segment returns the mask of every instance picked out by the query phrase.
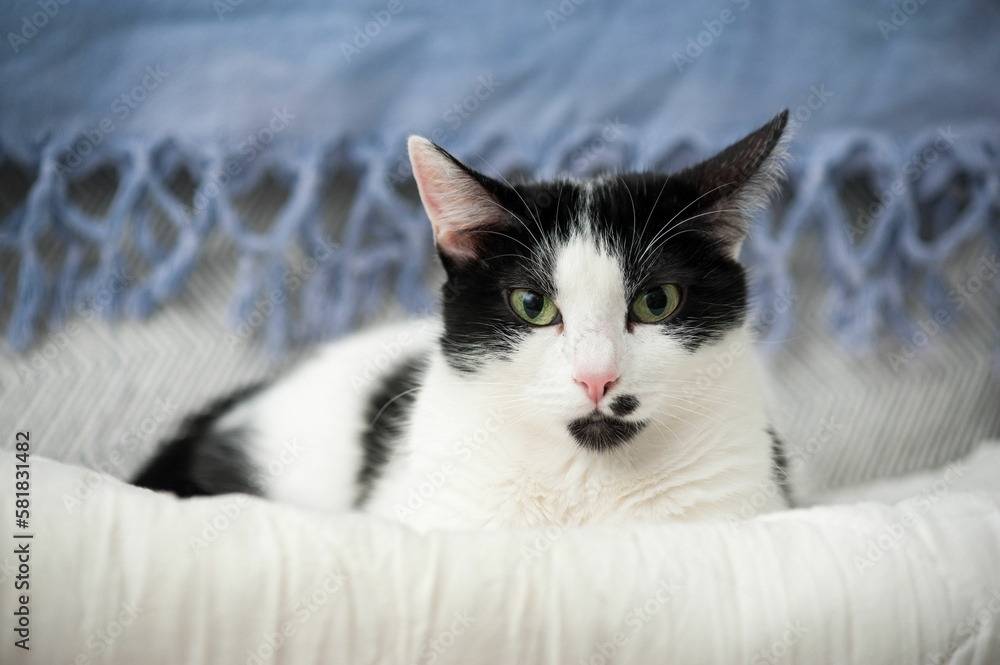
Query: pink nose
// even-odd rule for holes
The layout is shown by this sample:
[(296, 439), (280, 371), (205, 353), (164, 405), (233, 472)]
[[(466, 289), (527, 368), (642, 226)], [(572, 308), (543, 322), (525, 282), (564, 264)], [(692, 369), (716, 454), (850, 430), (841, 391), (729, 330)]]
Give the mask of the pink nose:
[(607, 370), (596, 372), (579, 372), (575, 375), (574, 379), (584, 387), (591, 401), (597, 406), (606, 393), (608, 387), (616, 381), (619, 375), (615, 370)]

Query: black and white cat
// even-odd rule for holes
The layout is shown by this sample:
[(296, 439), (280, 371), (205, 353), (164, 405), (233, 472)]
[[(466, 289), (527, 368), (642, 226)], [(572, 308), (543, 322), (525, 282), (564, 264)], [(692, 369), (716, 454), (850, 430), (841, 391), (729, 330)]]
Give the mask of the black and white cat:
[[(137, 478), (138, 485), (188, 496), (240, 491), (315, 508), (341, 510), (356, 508), (422, 529), (604, 524), (743, 516), (748, 503), (767, 511), (784, 507), (779, 449), (766, 415), (766, 392), (746, 322), (748, 281), (737, 259), (752, 213), (765, 204), (779, 177), (787, 112), (705, 162), (671, 175), (639, 173), (514, 185), (476, 173), (424, 138), (411, 137), (408, 153), (446, 274), (441, 318), (380, 328), (328, 346), (276, 382), (244, 390), (190, 421), (181, 437), (167, 445)], [(705, 371), (721, 354), (732, 363), (707, 381)]]

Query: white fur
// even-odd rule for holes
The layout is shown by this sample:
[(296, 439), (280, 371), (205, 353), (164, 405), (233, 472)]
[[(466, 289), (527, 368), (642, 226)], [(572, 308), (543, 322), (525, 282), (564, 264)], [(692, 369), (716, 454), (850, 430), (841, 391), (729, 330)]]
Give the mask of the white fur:
[[(476, 374), (462, 374), (449, 367), (434, 341), (438, 323), (423, 321), (376, 330), (326, 348), (316, 358), (226, 418), (224, 427), (242, 426), (251, 432), (253, 456), (263, 467), (274, 462), (292, 439), (302, 451), (276, 474), (266, 474), (268, 497), (318, 508), (348, 510), (355, 496), (366, 398), (379, 386), (370, 369), (414, 352), (430, 353), (430, 362), (405, 435), (365, 509), (421, 529), (630, 523), (678, 519), (744, 517), (784, 505), (772, 480), (771, 448), (762, 382), (749, 335), (741, 328), (691, 353), (658, 326), (637, 325), (626, 330), (627, 296), (618, 261), (584, 233), (557, 250), (554, 300), (563, 315), (563, 324), (534, 329), (518, 344), (509, 361), (488, 360)], [(574, 373), (613, 366), (619, 378), (600, 405), (605, 414), (614, 395), (634, 394), (642, 404), (629, 420), (650, 420), (650, 425), (628, 443), (606, 453), (584, 449), (568, 433), (567, 424), (595, 408)]]
[(314, 508), (343, 510), (350, 507), (357, 492), (356, 476), (362, 460), (360, 437), (367, 424), (364, 420), (367, 399), (383, 377), (404, 357), (429, 349), (437, 333), (434, 322), (425, 320), (382, 327), (322, 348), (315, 357), (302, 363), (289, 375), (280, 379), (264, 392), (235, 409), (220, 421), (219, 429), (244, 428), (250, 437), (249, 454), (261, 470), (266, 497)]

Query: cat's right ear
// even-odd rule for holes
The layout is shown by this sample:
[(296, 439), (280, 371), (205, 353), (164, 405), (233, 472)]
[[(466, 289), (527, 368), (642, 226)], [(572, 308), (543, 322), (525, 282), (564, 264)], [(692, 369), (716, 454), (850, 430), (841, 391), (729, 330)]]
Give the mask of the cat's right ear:
[(784, 146), (790, 137), (786, 129), (789, 114), (786, 109), (757, 130), (701, 163), (683, 170), (674, 177), (689, 184), (693, 192), (698, 194), (696, 201), (703, 207), (715, 212), (707, 217), (703, 212), (691, 218), (697, 220), (695, 227), (729, 247), (734, 257), (739, 255), (740, 246), (748, 231), (753, 215), (764, 207), (772, 193), (777, 189), (782, 176), (782, 165), (785, 160)]
[(432, 225), (435, 242), (440, 252), (455, 262), (465, 262), (481, 258), (484, 248), (484, 231), (505, 225), (507, 215), (496, 199), (484, 185), (485, 178), (468, 168), (437, 145), (419, 136), (411, 136), (408, 141), (409, 156), (422, 203)]

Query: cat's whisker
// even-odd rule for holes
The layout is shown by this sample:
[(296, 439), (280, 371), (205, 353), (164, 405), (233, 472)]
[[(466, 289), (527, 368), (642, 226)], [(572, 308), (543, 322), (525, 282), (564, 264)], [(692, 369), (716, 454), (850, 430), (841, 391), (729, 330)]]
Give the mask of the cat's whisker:
[[(479, 158), (490, 167), (507, 186), (512, 191), (516, 194), (521, 201), (529, 215), (535, 223), (539, 231), (543, 232), (540, 220), (537, 214), (533, 213), (531, 208), (520, 193), (503, 175), (503, 174), (481, 155), (479, 155)], [(528, 228), (526, 224), (524, 228)]]
[[(528, 244), (521, 240), (501, 231), (491, 230), (482, 230), (477, 232), (486, 235), (495, 235), (512, 241), (522, 246), (530, 252), (531, 248)], [(499, 255), (489, 257), (491, 261), (502, 257)], [(519, 256), (517, 255), (504, 255), (507, 256)]]
[(637, 217), (634, 199), (629, 187), (620, 174), (616, 176), (622, 186), (622, 187), (628, 195), (630, 202), (633, 216), (632, 229), (632, 243), (634, 247), (636, 243), (637, 225)]
[[(682, 214), (689, 208), (705, 197), (724, 187), (730, 186), (734, 183), (725, 183), (705, 192), (683, 207), (669, 220), (662, 226), (660, 233), (671, 228), (671, 224)], [(665, 179), (663, 187), (658, 195), (651, 208), (649, 217), (647, 219), (643, 229), (643, 235), (645, 235), (646, 229), (665, 187), (670, 179)], [(655, 243), (655, 239), (648, 244), (645, 252), (637, 260), (641, 262), (645, 257), (650, 247)], [(678, 225), (685, 223), (689, 218), (681, 221)]]
[(687, 412), (703, 418), (707, 418), (724, 428), (732, 428), (732, 425), (721, 420), (717, 417), (719, 413), (706, 408), (704, 411), (688, 408), (680, 404), (674, 404), (674, 406), (678, 407)]
[(699, 229), (693, 228), (680, 229), (681, 226), (699, 218), (707, 216), (730, 212), (737, 213), (740, 211), (733, 209), (716, 209), (688, 217), (673, 225), (665, 225), (647, 245), (645, 249), (638, 259), (639, 262), (643, 261), (649, 254), (658, 250), (670, 240), (675, 238), (685, 232), (697, 231)]
[(505, 212), (511, 217), (519, 222), (535, 243), (538, 244), (539, 240), (534, 234), (526, 223), (515, 213), (508, 208), (504, 206), (494, 199), (490, 197), (480, 196), (472, 196), (471, 199), (482, 201), (489, 205), (499, 208)]
[(420, 386), (415, 387), (402, 392), (389, 399), (385, 403), (372, 419), (368, 426), (374, 425), (389, 406), (399, 399), (407, 395), (412, 394), (420, 390)]
[(734, 182), (727, 182), (710, 189), (697, 197), (677, 212), (664, 226), (668, 226), (689, 208), (707, 196), (725, 187), (733, 186)]
[[(791, 409), (776, 401), (751, 392), (741, 391), (734, 389), (728, 389), (721, 387), (712, 388), (713, 391), (719, 391), (731, 394), (736, 397), (743, 397), (755, 400), (759, 399), (770, 409), (775, 409), (787, 413), (791, 413)], [(712, 402), (721, 406), (732, 406), (749, 410), (752, 408), (739, 402), (725, 399), (726, 395), (714, 395), (707, 392), (703, 392), (698, 395), (699, 400), (707, 400)]]
[(664, 438), (660, 427), (666, 428), (670, 435), (670, 439), (674, 441), (680, 440), (677, 435), (669, 425), (658, 418), (652, 415), (649, 420), (656, 428), (662, 440)]
[(645, 221), (641, 235), (645, 235), (647, 229), (650, 221), (656, 209), (658, 203), (669, 182), (669, 178), (665, 178), (659, 192), (650, 209), (650, 211), (646, 221)]
[(669, 407), (678, 408), (683, 408), (684, 405), (692, 407), (699, 407), (711, 411), (711, 407), (726, 407), (735, 409), (748, 414), (756, 413), (758, 407), (749, 406), (733, 400), (729, 400), (722, 398), (704, 398), (697, 400), (690, 400), (682, 396), (671, 396), (674, 398), (667, 403)]
[(705, 216), (714, 215), (725, 212), (730, 212), (722, 208), (721, 210), (715, 210), (697, 215), (687, 219), (683, 222), (675, 227), (668, 230), (664, 233), (659, 234), (647, 247), (646, 252), (653, 252), (657, 251), (667, 243), (688, 232), (697, 232), (701, 229), (693, 228), (679, 229), (680, 225), (689, 221)]

